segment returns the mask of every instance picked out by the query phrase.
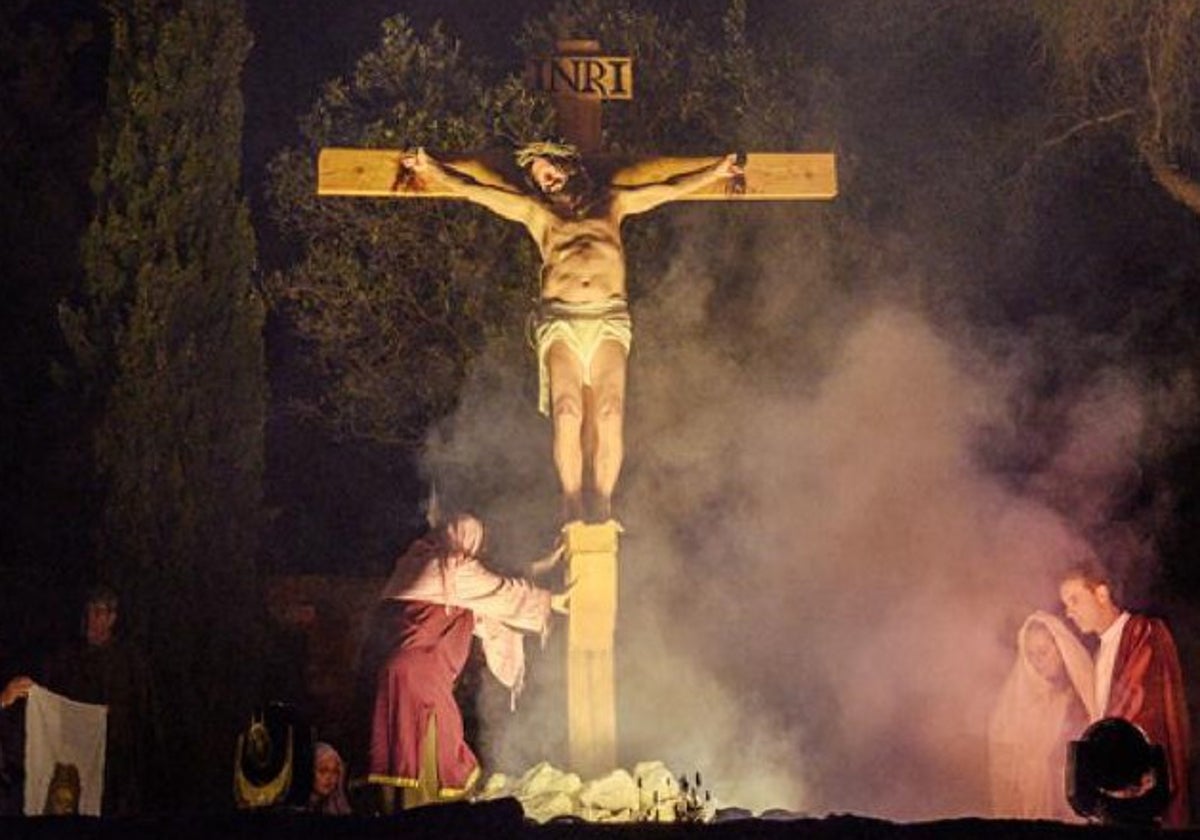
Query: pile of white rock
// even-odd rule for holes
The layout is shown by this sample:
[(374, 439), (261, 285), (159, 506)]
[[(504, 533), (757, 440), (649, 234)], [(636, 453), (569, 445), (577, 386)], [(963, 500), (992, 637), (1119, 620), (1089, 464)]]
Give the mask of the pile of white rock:
[(699, 781), (694, 785), (678, 778), (659, 760), (637, 763), (632, 772), (619, 768), (603, 776), (586, 782), (577, 774), (561, 770), (546, 762), (539, 763), (517, 778), (499, 772), (490, 776), (475, 798), (485, 800), (513, 796), (520, 802), (528, 819), (541, 823), (560, 818), (572, 818), (605, 823), (646, 822), (711, 821), (716, 812), (716, 803), (709, 794), (699, 792)]

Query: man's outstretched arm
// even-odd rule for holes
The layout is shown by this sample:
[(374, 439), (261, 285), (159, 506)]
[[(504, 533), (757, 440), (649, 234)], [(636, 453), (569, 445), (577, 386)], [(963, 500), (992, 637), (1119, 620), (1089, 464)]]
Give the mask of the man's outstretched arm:
[(737, 154), (729, 154), (717, 160), (711, 165), (686, 173), (672, 177), (660, 182), (630, 187), (613, 186), (613, 191), (619, 215), (628, 215), (646, 212), (660, 205), (680, 198), (690, 193), (716, 182), (741, 176), (745, 170), (737, 163)]
[(30, 690), (34, 683), (29, 676), (21, 675), (11, 679), (0, 692), (0, 709), (4, 709), (10, 706), (18, 700), (27, 698)]
[(418, 148), (414, 153), (403, 156), (400, 165), (406, 172), (435, 186), (446, 190), (487, 208), (502, 217), (531, 227), (537, 204), (532, 198), (516, 190), (482, 183), (468, 175), (442, 163), (430, 155), (422, 148)]

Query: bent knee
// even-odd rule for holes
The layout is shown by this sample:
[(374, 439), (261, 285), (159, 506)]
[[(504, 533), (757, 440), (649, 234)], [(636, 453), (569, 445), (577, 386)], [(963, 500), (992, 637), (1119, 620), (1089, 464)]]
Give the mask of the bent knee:
[(596, 413), (599, 420), (615, 421), (620, 420), (623, 412), (624, 398), (620, 393), (611, 392), (599, 394), (596, 401)]
[(582, 416), (582, 402), (576, 394), (555, 395), (552, 400), (552, 411), (554, 418), (558, 420), (578, 422)]

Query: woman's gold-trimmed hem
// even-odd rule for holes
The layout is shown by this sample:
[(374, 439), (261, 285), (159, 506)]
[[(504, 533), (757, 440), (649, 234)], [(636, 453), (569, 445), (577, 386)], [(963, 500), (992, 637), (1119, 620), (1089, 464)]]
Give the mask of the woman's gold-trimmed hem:
[[(438, 798), (453, 798), (465, 796), (475, 787), (481, 774), (480, 766), (476, 765), (469, 775), (467, 781), (463, 787), (438, 787)], [(419, 780), (412, 778), (385, 775), (381, 774), (369, 774), (366, 778), (366, 784), (377, 784), (400, 788), (417, 788), (420, 784)]]
[(366, 784), (377, 784), (395, 787), (414, 788), (418, 786), (418, 781), (415, 779), (377, 774), (369, 774), (366, 778)]

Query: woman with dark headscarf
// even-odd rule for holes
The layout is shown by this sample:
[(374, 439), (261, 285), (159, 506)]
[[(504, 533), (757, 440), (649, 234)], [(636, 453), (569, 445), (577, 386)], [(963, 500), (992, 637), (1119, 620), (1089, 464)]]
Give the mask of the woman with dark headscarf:
[[(524, 680), (523, 633), (545, 634), (552, 605), (551, 593), (524, 580), (500, 576), (479, 562), (484, 540), (483, 524), (471, 514), (456, 514), (429, 535), (415, 541), (399, 559), (382, 595), (385, 602), (382, 616), (390, 641), (390, 654), (378, 672), (373, 718), (368, 782), (403, 790), (404, 807), (461, 798), (474, 786), (480, 773), (477, 758), (465, 740), (462, 717), (452, 692), (467, 659), (473, 634), (481, 639), (488, 668), (511, 691), (515, 702)], [(561, 557), (559, 548), (541, 563)], [(554, 609), (563, 611), (559, 596), (555, 596)]]
[(1094, 717), (1093, 667), (1091, 657), (1080, 641), (1060, 619), (1045, 612), (1035, 612), (1026, 619), (1018, 634), (1017, 657), (991, 717), (989, 732), (989, 757), (992, 813), (996, 816), (1038, 819), (1077, 820), (1066, 799), (1066, 755), (1068, 742), (1078, 737)]

